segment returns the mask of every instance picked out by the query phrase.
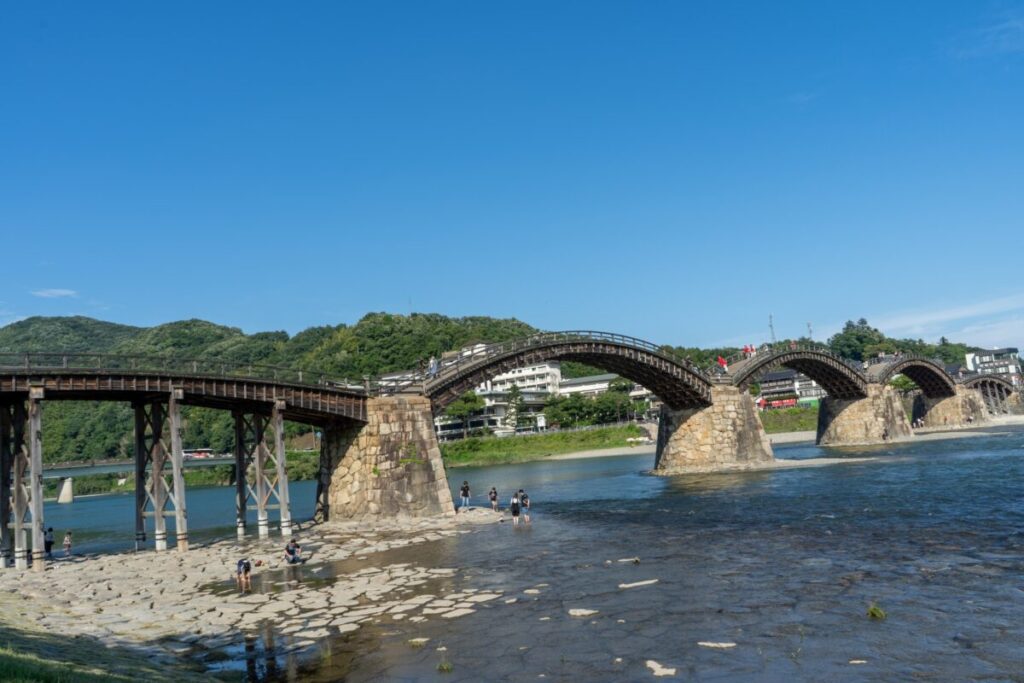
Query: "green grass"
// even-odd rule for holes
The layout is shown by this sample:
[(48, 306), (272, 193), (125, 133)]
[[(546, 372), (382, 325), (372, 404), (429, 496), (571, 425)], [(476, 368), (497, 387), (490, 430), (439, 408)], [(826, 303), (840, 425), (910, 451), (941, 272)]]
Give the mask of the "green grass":
[(760, 412), (761, 420), (766, 432), (770, 434), (775, 433), (802, 431), (813, 431), (817, 429), (818, 407), (795, 407), (793, 408), (771, 409)]
[(580, 431), (557, 432), (525, 436), (472, 438), (441, 444), (441, 452), (447, 466), (459, 466), (505, 464), (539, 459), (551, 455), (587, 450), (630, 446), (628, 439), (645, 436), (646, 432), (636, 425), (627, 425)]

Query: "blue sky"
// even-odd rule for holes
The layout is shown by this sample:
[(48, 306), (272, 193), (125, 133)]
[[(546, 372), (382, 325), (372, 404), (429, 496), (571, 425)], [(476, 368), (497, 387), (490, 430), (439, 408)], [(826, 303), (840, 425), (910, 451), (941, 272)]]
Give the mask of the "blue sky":
[(602, 329), (685, 346), (764, 341), (771, 313), (779, 336), (829, 335), (846, 319), (863, 317), (892, 335), (1024, 346), (1024, 287), (1021, 250), (1024, 219), (1024, 2), (919, 2), (375, 3), (28, 3), (6, 6), (0, 24), (0, 325), (30, 315), (82, 314), (141, 326), (194, 316), (255, 331), (352, 322), (371, 310), (516, 317), (545, 329)]

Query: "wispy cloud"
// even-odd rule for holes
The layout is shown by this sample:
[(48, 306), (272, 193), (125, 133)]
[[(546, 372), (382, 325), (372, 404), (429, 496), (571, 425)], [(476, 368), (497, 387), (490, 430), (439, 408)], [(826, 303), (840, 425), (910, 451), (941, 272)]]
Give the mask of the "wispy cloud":
[(1024, 292), (974, 303), (932, 310), (897, 313), (882, 316), (872, 321), (872, 325), (891, 335), (900, 334), (926, 334), (953, 322), (964, 321), (1018, 311), (1024, 311)]
[(1003, 17), (987, 25), (970, 32), (962, 37), (959, 46), (953, 51), (959, 58), (976, 58), (991, 57), (1010, 54), (1024, 53), (1024, 15), (1018, 14)]
[(54, 288), (49, 288), (33, 291), (31, 293), (32, 295), (40, 298), (74, 298), (78, 297), (78, 292), (70, 289)]

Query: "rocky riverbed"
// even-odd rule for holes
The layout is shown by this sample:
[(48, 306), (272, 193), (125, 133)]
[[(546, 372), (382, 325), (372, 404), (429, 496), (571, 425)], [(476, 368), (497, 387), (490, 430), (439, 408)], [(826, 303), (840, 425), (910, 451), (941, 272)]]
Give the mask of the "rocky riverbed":
[[(277, 654), (313, 652), (321, 640), (356, 631), (366, 622), (453, 619), (474, 613), (481, 605), (502, 598), (501, 593), (454, 589), (455, 567), (421, 565), (414, 561), (393, 562), (395, 551), (469, 532), (471, 524), (496, 522), (498, 515), (479, 510), (470, 515), (364, 526), (349, 524), (304, 525), (295, 532), (307, 563), (291, 567), (284, 562), (280, 536), (264, 541), (225, 539), (194, 547), (185, 553), (151, 551), (59, 559), (49, 563), (45, 572), (7, 570), (0, 574), (0, 621), (7, 629), (59, 635), (69, 640), (80, 637), (143, 655), (151, 661), (172, 664), (187, 660), (202, 668), (220, 666), (233, 650), (243, 650), (255, 635), (261, 638), (261, 648), (273, 647)], [(252, 591), (241, 592), (234, 581), (235, 563), (244, 556), (263, 565), (254, 568)]]

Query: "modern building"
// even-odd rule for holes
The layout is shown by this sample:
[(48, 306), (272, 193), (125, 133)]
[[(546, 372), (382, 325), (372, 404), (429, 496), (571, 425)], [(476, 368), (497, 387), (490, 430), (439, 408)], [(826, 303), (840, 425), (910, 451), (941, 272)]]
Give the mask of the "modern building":
[(1015, 385), (1022, 385), (1021, 363), (1018, 348), (1007, 347), (990, 350), (978, 350), (965, 355), (965, 366), (968, 373), (995, 374), (1009, 380)]
[(563, 380), (559, 383), (557, 395), (562, 396), (570, 396), (574, 394), (579, 394), (583, 396), (592, 397), (605, 393), (609, 388), (612, 381), (620, 377), (615, 374), (609, 373), (584, 377)]
[[(515, 428), (509, 424), (509, 393), (514, 385), (519, 388), (522, 405), (519, 421), (528, 423), (533, 428), (543, 429), (546, 424), (541, 414), (548, 397), (558, 393), (561, 377), (560, 363), (554, 361), (516, 369), (500, 374), (478, 386), (474, 391), (484, 402), (484, 409), (470, 418), (465, 430), (472, 431), (486, 430), (497, 434), (512, 433)], [(436, 431), (442, 440), (462, 437), (464, 429), (461, 421), (442, 415), (435, 418)], [(452, 362), (446, 358), (441, 363)]]
[(784, 368), (779, 370), (767, 373), (761, 377), (760, 382), (759, 406), (763, 408), (769, 408), (792, 407), (798, 405), (815, 405), (827, 392), (813, 380), (795, 370)]

